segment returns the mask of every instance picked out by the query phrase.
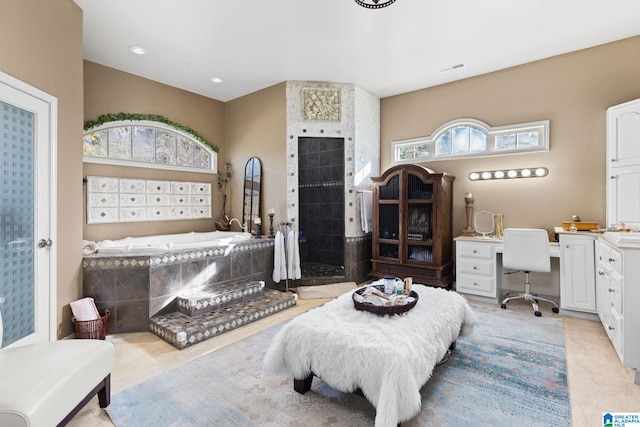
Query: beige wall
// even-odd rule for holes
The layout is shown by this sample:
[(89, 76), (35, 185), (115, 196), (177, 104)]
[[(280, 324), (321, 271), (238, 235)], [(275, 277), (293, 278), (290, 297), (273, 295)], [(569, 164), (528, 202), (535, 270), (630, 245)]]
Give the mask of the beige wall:
[[(391, 141), (429, 135), (439, 126), (453, 119), (467, 117), (478, 119), (495, 126), (550, 119), (550, 152), (422, 163), (427, 167), (456, 176), (454, 184), (454, 235), (459, 235), (466, 225), (463, 193), (472, 192), (475, 199), (475, 209), (505, 214), (505, 227), (541, 227), (549, 229), (578, 214), (585, 220), (595, 220), (605, 227), (605, 111), (610, 106), (640, 97), (640, 36), (536, 62), (449, 84), (383, 99), (381, 103), (381, 171), (391, 166)], [(546, 166), (550, 171), (548, 177), (540, 179), (479, 182), (471, 182), (467, 177), (472, 170)]]
[[(123, 72), (91, 62), (84, 61), (84, 120), (95, 119), (102, 114), (123, 112), (128, 113), (157, 114), (195, 130), (213, 145), (219, 147), (219, 170), (224, 166), (225, 145), (224, 104), (218, 101)], [(215, 229), (214, 221), (219, 217), (222, 207), (222, 200), (217, 184), (217, 174), (191, 173), (144, 168), (118, 167), (86, 163), (83, 170), (84, 176), (132, 177), (148, 179), (175, 180), (205, 182), (211, 182), (213, 190), (213, 219), (174, 221), (88, 225), (83, 221), (83, 235), (85, 239), (95, 241), (121, 238), (129, 236), (138, 236), (196, 231), (211, 231)], [(86, 209), (82, 208), (83, 220), (86, 215)], [(83, 206), (87, 199), (83, 198)]]
[[(213, 228), (212, 221), (183, 221), (156, 223), (143, 230), (137, 226), (122, 225), (91, 228), (84, 226), (82, 177), (88, 175), (139, 176), (145, 178), (199, 180), (203, 174), (183, 174), (91, 165), (83, 170), (81, 142), (83, 121), (109, 112), (156, 113), (195, 129), (220, 149), (219, 166), (227, 159), (234, 165), (229, 213), (239, 217), (242, 213), (242, 171), (249, 156), (260, 156), (265, 172), (263, 214), (272, 207), (281, 215), (286, 212), (286, 99), (284, 82), (226, 104), (88, 62), (82, 61), (82, 12), (72, 0), (22, 0), (3, 2), (0, 25), (0, 70), (58, 98), (58, 233), (57, 296), (59, 337), (72, 332), (68, 303), (81, 296), (81, 239), (130, 235)], [(551, 151), (547, 153), (428, 163), (429, 167), (455, 175), (454, 230), (461, 230), (465, 227), (463, 193), (469, 191), (474, 193), (477, 209), (488, 209), (505, 214), (505, 225), (553, 227), (575, 212), (585, 218), (604, 222), (605, 170), (605, 110), (609, 106), (640, 97), (640, 36), (630, 39), (450, 84), (383, 99), (381, 103), (381, 151), (383, 172), (390, 166), (390, 143), (394, 140), (430, 134), (440, 124), (459, 117), (474, 117), (494, 126), (543, 119), (551, 119)], [(550, 170), (549, 177), (542, 179), (470, 183), (466, 177), (471, 170), (546, 165)], [(220, 195), (216, 193), (218, 209), (214, 209), (214, 218), (220, 213)]]
[(286, 83), (281, 83), (246, 96), (241, 97), (226, 103), (225, 135), (227, 151), (227, 160), (232, 164), (233, 175), (228, 193), (230, 197), (230, 215), (241, 219), (243, 204), (242, 198), (243, 188), (243, 177), (245, 165), (250, 157), (255, 156), (261, 160), (263, 171), (262, 196), (261, 200), (262, 212), (263, 234), (268, 233), (268, 212), (272, 207), (275, 211), (275, 221), (286, 216)]
[(82, 78), (82, 10), (71, 0), (21, 0), (17, 1), (3, 1), (0, 12), (0, 70), (57, 98), (58, 104), (57, 145), (57, 181), (58, 185), (57, 228), (58, 241), (54, 243), (57, 249), (57, 320), (59, 337), (67, 335), (73, 330), (68, 303), (78, 298), (81, 287), (81, 266), (82, 214), (80, 209), (82, 196), (82, 152), (81, 148), (83, 95)]

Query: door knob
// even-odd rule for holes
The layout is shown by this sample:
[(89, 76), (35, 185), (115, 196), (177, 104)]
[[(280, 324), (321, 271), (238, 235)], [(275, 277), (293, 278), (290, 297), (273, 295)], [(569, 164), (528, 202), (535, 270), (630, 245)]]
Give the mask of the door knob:
[(38, 243), (38, 246), (39, 248), (50, 247), (53, 245), (53, 241), (50, 239), (40, 239)]

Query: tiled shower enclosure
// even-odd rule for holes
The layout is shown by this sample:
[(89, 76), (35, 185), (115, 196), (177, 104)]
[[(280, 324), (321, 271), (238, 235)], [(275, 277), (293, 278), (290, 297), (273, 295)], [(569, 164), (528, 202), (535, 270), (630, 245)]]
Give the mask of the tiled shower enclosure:
[[(345, 233), (344, 184), (345, 167), (344, 154), (344, 138), (299, 137), (298, 142), (299, 206), (299, 228), (302, 237), (301, 246), (301, 257), (303, 276), (307, 274), (316, 275), (313, 270), (320, 268), (325, 271), (334, 271), (344, 276), (342, 269), (344, 265), (344, 237)], [(310, 268), (309, 264), (312, 260), (316, 268)], [(316, 264), (324, 264), (324, 267)]]

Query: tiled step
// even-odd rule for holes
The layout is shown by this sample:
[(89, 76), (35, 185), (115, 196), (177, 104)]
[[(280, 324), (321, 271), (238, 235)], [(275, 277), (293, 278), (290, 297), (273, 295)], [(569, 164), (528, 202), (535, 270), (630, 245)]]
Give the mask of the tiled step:
[(153, 316), (150, 320), (149, 325), (151, 332), (178, 348), (183, 349), (195, 344), (201, 342), (291, 307), (295, 305), (297, 300), (297, 294), (269, 289), (264, 289), (263, 292), (246, 296), (242, 301), (235, 302), (224, 307), (192, 317), (179, 312), (175, 312), (164, 315)]
[(233, 283), (220, 285), (220, 284), (203, 289), (195, 291), (179, 296), (177, 300), (178, 311), (190, 317), (198, 316), (206, 312), (217, 310), (236, 302), (241, 301), (248, 296), (261, 293), (265, 286), (264, 280), (247, 283)]

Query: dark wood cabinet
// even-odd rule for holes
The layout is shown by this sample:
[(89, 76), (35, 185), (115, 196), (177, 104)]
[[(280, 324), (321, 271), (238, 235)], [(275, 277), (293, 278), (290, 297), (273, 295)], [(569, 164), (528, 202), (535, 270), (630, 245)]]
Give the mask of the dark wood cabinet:
[(436, 173), (419, 165), (398, 165), (389, 169), (379, 177), (373, 177), (374, 187), (373, 201), (372, 260), (372, 276), (378, 278), (390, 274), (401, 278), (412, 277), (414, 282), (433, 286), (449, 288), (453, 281), (452, 195), (454, 176), (443, 173)]

